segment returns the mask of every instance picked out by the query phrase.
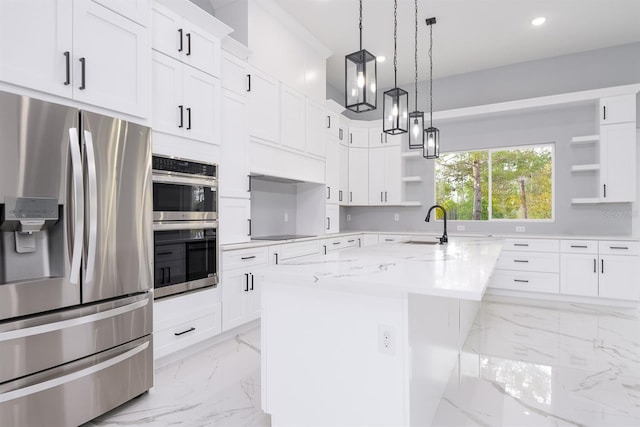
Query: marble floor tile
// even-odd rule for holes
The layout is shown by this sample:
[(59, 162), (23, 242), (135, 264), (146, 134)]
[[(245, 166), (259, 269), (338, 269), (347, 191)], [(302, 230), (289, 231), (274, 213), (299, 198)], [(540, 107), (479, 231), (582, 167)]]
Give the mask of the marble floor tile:
[[(473, 426), (508, 427), (574, 427), (578, 426), (613, 427), (640, 427), (640, 312), (635, 308), (620, 309), (582, 305), (535, 303), (524, 304), (516, 300), (505, 302), (484, 302), (461, 354), (457, 368), (452, 374), (433, 423), (436, 427), (469, 427)], [(260, 410), (260, 332), (258, 328), (189, 357), (156, 370), (155, 387), (149, 392), (82, 427), (147, 426), (159, 427), (174, 426), (269, 427), (271, 418)]]

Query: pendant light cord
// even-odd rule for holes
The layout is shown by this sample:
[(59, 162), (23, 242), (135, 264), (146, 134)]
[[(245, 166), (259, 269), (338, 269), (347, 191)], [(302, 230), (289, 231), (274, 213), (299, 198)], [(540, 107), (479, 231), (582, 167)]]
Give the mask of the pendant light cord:
[(432, 50), (433, 44), (433, 40), (432, 33), (433, 25), (429, 25), (430, 31), (430, 42), (428, 54), (430, 63), (430, 78), (429, 82), (430, 86), (430, 127), (434, 127), (432, 126), (433, 104), (433, 92), (432, 87), (433, 79), (432, 75), (433, 69)]
[(415, 111), (418, 112), (418, 53), (418, 1), (416, 0), (415, 1), (415, 45), (414, 43), (415, 49)]
[(362, 22), (362, 0), (360, 0), (359, 5), (359, 27), (360, 45), (360, 50), (362, 50), (362, 27), (363, 29)]
[(397, 0), (394, 0), (394, 87), (398, 88), (397, 87)]

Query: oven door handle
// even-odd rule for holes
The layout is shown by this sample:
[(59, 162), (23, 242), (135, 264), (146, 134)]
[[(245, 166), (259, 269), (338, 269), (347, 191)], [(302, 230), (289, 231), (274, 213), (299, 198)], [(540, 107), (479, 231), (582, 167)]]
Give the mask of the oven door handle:
[(154, 223), (153, 227), (154, 231), (168, 231), (179, 230), (202, 229), (217, 229), (218, 225), (218, 221), (181, 221), (179, 222), (172, 222), (166, 223), (158, 222)]
[(155, 183), (173, 184), (186, 185), (195, 185), (207, 187), (217, 188), (217, 179), (213, 178), (207, 179), (208, 178), (188, 177), (184, 177), (164, 175), (158, 175), (154, 174), (152, 177), (152, 181)]

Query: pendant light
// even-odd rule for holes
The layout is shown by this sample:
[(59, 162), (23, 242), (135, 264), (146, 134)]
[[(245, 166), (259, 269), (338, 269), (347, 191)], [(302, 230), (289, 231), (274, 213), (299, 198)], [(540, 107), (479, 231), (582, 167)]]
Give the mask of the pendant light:
[(397, 0), (394, 0), (394, 88), (384, 92), (383, 109), (383, 132), (394, 135), (406, 133), (408, 129), (408, 93), (402, 89), (397, 87)]
[(409, 114), (409, 149), (422, 149), (424, 144), (424, 113), (418, 110), (418, 1), (415, 0), (415, 81), (415, 110)]
[(358, 113), (377, 109), (377, 65), (375, 55), (362, 48), (362, 0), (360, 0), (359, 16), (359, 28), (360, 50), (349, 55), (345, 56), (345, 108)]
[(425, 139), (423, 146), (423, 157), (427, 159), (434, 159), (439, 158), (440, 147), (439, 130), (433, 126), (433, 95), (432, 84), (433, 78), (432, 74), (433, 68), (432, 50), (433, 46), (432, 28), (436, 23), (436, 18), (434, 17), (426, 19), (426, 23), (430, 30), (429, 60), (430, 64), (429, 90), (430, 96), (430, 120), (429, 127), (424, 131)]

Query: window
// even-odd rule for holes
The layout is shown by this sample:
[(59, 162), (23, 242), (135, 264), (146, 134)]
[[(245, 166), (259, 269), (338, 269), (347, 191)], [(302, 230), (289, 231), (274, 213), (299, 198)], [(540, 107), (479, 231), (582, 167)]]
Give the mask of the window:
[(553, 218), (553, 144), (450, 153), (445, 153), (436, 161), (435, 170), (436, 190), (436, 202), (446, 208), (450, 220), (497, 220), (501, 219), (520, 220), (549, 220)]

